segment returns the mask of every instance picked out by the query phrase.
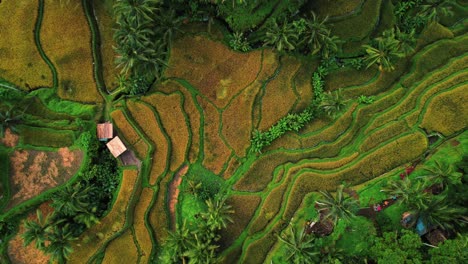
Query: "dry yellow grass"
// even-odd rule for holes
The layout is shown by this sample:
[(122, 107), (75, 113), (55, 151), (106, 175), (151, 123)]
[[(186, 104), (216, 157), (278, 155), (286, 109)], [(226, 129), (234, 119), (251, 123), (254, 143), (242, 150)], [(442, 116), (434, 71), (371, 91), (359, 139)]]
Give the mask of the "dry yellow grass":
[(228, 103), (230, 98), (253, 81), (254, 81), (261, 65), (261, 51), (256, 51), (244, 54), (234, 52), (220, 42), (216, 42), (205, 37), (201, 36), (189, 37), (180, 38), (174, 43), (169, 61), (169, 67), (166, 72), (166, 76), (183, 78), (196, 87), (203, 94), (219, 107), (222, 107)]
[(163, 244), (168, 234), (167, 233), (169, 229), (169, 219), (170, 219), (168, 207), (166, 200), (168, 189), (168, 184), (171, 180), (169, 175), (165, 175), (165, 177), (161, 180), (159, 184), (159, 188), (156, 194), (156, 200), (149, 214), (149, 222), (155, 233), (156, 240), (159, 245)]
[(267, 197), (262, 205), (261, 204), (260, 212), (254, 220), (251, 225), (249, 230), (249, 234), (252, 235), (264, 229), (276, 215), (279, 211), (283, 203), (283, 197), (288, 186), (288, 180), (274, 189), (273, 189)]
[(160, 94), (155, 94), (147, 97), (146, 101), (153, 106), (159, 115), (164, 128), (171, 141), (171, 159), (170, 169), (174, 171), (185, 161), (187, 148), (189, 143), (189, 133), (181, 103), (181, 95), (177, 93), (168, 95)]
[(135, 232), (134, 232), (136, 240), (137, 240), (141, 251), (141, 256), (140, 263), (148, 263), (148, 258), (150, 257), (152, 248), (152, 242), (150, 234), (148, 230), (145, 225), (145, 213), (149, 206), (153, 197), (154, 193), (152, 189), (148, 188), (144, 188), (141, 193), (138, 202), (135, 207), (134, 218), (134, 224), (133, 222)]
[(33, 33), (37, 17), (38, 1), (28, 1), (6, 0), (1, 3), (0, 10), (0, 77), (18, 85), (27, 90), (30, 90), (39, 87), (52, 87), (52, 75), (48, 66), (41, 57), (36, 47)]
[(436, 131), (441, 133), (446, 136), (448, 136), (456, 132), (468, 128), (468, 106), (466, 103), (468, 100), (467, 90), (468, 86), (466, 83), (452, 90), (439, 95), (430, 102), (422, 120), (421, 126), (429, 131)]
[(216, 174), (220, 173), (225, 163), (228, 162), (229, 156), (231, 155), (231, 151), (222, 140), (218, 132), (219, 128), (219, 114), (214, 106), (209, 103), (205, 100), (197, 96), (197, 99), (201, 105), (204, 111), (205, 120), (204, 129), (204, 155), (203, 166), (210, 170)]
[(390, 121), (384, 126), (380, 129), (373, 131), (369, 134), (365, 138), (360, 146), (360, 150), (364, 152), (368, 151), (383, 142), (391, 138), (409, 131), (410, 128), (406, 124), (405, 120), (400, 120), (398, 121)]
[(116, 76), (119, 74), (119, 70), (116, 67), (114, 60), (116, 56), (116, 53), (113, 48), (115, 44), (113, 40), (113, 32), (112, 28), (116, 28), (116, 27), (112, 13), (113, 13), (112, 5), (107, 3), (111, 1), (92, 1), (97, 18), (97, 21), (99, 29), (101, 44), (102, 72), (104, 81), (106, 86), (109, 91), (114, 90), (118, 84)]
[(247, 226), (258, 207), (261, 200), (260, 196), (254, 195), (233, 195), (227, 200), (227, 204), (231, 205), (233, 210), (234, 210), (234, 214), (231, 216), (234, 222), (235, 223), (228, 224), (227, 228), (222, 230), (221, 233), (222, 240), (221, 243), (226, 246), (230, 246), (238, 237)]
[(44, 15), (41, 30), (41, 41), (44, 51), (48, 56), (57, 69), (59, 81), (58, 94), (61, 98), (83, 102), (102, 102), (103, 100), (97, 89), (96, 85), (93, 78), (93, 62), (91, 48), (91, 36), (89, 27), (83, 10), (81, 4), (77, 5), (71, 4), (67, 6), (61, 6), (60, 1), (50, 0), (45, 0)]
[[(138, 175), (138, 171), (133, 169), (124, 169), (121, 183), (117, 198), (112, 207), (112, 209), (100, 222), (84, 232), (77, 241), (74, 241), (72, 245), (74, 251), (71, 255), (68, 263), (72, 264), (74, 263), (79, 264), (83, 263), (83, 260), (87, 260), (112, 236), (121, 230), (124, 226), (126, 219), (126, 215), (132, 192), (133, 192)], [(102, 239), (97, 238), (97, 234), (102, 234)]]
[(169, 153), (168, 144), (160, 127), (158, 124), (152, 109), (142, 103), (137, 103), (134, 101), (128, 101), (127, 103), (128, 109), (135, 120), (149, 139), (153, 142), (154, 148), (151, 170), (149, 178), (149, 183), (153, 186), (156, 182), (157, 178), (162, 175), (166, 168), (168, 153)]
[[(182, 93), (184, 100), (183, 109), (189, 118), (191, 138), (190, 148), (188, 156), (189, 163), (194, 163), (198, 156), (200, 145), (200, 113), (196, 106), (193, 98), (189, 91), (176, 82), (171, 80), (169, 80), (156, 87), (156, 90), (163, 92), (167, 94), (173, 93), (178, 91)], [(151, 100), (146, 97), (143, 97), (142, 100), (146, 101)]]
[(279, 117), (285, 116), (289, 112), (290, 112), (293, 106), (296, 101), (296, 97), (292, 88), (292, 80), (301, 65), (298, 61), (292, 58), (285, 58), (280, 72), (276, 78), (269, 82), (265, 88), (266, 90), (261, 102), (262, 111), (261, 114), (261, 121), (259, 125), (259, 130), (265, 131), (278, 121)]
[(105, 256), (101, 264), (129, 263), (137, 263), (138, 257), (138, 251), (136, 246), (134, 242), (132, 234), (130, 230), (127, 230), (120, 236), (110, 242), (105, 251)]

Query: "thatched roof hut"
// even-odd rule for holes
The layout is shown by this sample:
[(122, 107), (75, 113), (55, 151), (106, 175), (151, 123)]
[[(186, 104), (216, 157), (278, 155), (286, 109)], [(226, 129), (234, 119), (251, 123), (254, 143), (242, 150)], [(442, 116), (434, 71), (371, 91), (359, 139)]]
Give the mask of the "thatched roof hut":
[(112, 154), (113, 156), (117, 158), (119, 156), (127, 150), (126, 146), (124, 144), (118, 136), (116, 136), (116, 137), (107, 143), (106, 145)]
[(108, 122), (104, 123), (102, 123), (97, 125), (97, 136), (100, 141), (107, 141), (107, 140), (112, 138), (113, 136), (113, 127), (112, 123)]

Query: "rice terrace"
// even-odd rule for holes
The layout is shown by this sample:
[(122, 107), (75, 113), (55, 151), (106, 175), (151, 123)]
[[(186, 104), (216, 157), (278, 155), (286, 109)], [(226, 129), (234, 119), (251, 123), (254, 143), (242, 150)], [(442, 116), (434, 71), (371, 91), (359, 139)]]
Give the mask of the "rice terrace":
[(97, 264), (168, 263), (198, 264), (263, 263), (468, 263), (468, 0), (0, 0), (0, 264), (81, 263)]

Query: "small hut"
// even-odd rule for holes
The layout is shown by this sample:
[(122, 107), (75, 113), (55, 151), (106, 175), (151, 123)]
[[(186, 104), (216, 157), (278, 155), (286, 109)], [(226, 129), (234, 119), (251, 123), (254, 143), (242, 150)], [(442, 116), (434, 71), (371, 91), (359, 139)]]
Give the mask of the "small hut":
[(118, 136), (117, 136), (114, 138), (106, 144), (106, 145), (114, 157), (118, 157), (127, 150), (126, 146), (124, 144)]
[(104, 123), (102, 123), (97, 125), (97, 136), (100, 141), (107, 141), (113, 137), (113, 127), (112, 123), (108, 122)]

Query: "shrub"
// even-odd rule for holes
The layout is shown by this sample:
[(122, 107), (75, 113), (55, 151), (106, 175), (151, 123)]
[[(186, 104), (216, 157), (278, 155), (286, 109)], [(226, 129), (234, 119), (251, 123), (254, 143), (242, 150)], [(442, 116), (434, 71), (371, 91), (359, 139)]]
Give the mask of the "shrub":
[(361, 104), (370, 104), (374, 102), (375, 101), (375, 97), (374, 96), (370, 96), (360, 95), (358, 98), (358, 103)]

